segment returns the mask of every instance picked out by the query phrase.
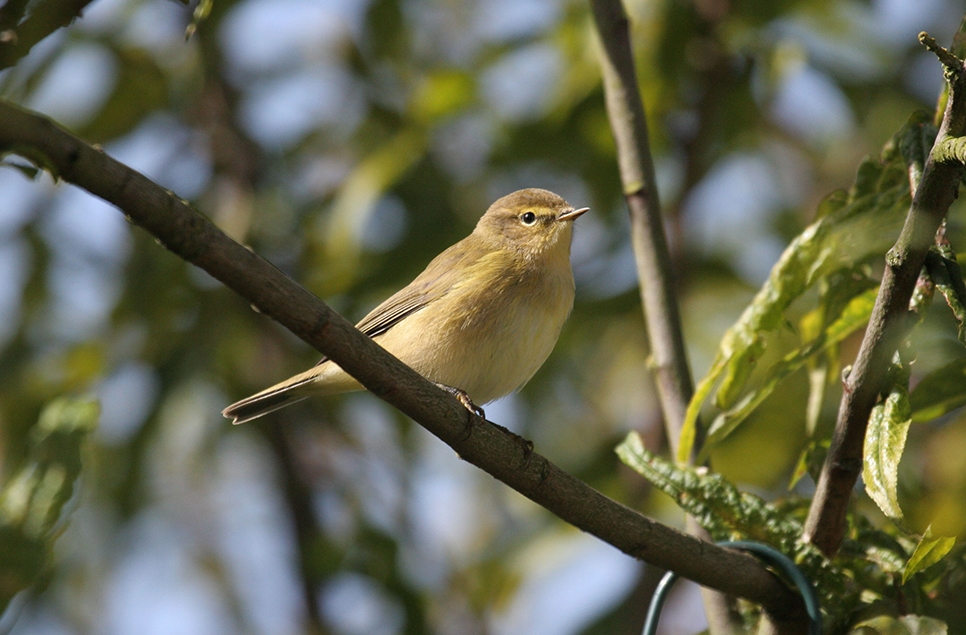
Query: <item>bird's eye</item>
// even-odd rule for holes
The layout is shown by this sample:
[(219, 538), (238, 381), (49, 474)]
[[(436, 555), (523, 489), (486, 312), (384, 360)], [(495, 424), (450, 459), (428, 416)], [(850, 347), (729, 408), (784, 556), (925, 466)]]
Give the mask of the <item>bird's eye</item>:
[(528, 211), (521, 215), (521, 221), (526, 225), (533, 225), (536, 221), (536, 215), (532, 211)]

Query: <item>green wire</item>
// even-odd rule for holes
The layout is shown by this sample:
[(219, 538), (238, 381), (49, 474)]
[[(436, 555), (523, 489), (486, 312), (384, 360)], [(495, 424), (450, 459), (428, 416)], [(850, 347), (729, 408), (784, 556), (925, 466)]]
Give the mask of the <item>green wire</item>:
[[(822, 635), (822, 620), (819, 602), (814, 587), (792, 560), (772, 547), (759, 543), (747, 541), (724, 541), (716, 544), (725, 547), (730, 547), (746, 551), (754, 555), (767, 564), (781, 571), (800, 591), (810, 620), (809, 635)], [(659, 616), (672, 586), (679, 576), (675, 573), (670, 571), (663, 576), (654, 593), (647, 614), (642, 635), (656, 635)]]

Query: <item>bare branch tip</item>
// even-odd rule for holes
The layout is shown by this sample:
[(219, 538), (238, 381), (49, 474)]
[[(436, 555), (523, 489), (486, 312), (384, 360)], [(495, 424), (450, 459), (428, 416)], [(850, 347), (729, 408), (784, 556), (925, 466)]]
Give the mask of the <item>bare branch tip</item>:
[(947, 71), (958, 73), (963, 72), (963, 60), (961, 60), (945, 48), (940, 45), (935, 39), (923, 30), (918, 36), (919, 42), (928, 50), (936, 55)]

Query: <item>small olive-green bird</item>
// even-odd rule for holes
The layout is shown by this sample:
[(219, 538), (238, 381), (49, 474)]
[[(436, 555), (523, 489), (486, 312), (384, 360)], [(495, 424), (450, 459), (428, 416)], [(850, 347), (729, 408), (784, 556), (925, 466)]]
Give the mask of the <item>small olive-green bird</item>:
[[(576, 209), (555, 193), (540, 189), (523, 189), (493, 202), (470, 235), (438, 255), (417, 278), (368, 314), (356, 327), (421, 375), (454, 393), (470, 410), (521, 388), (546, 361), (572, 308), (575, 290), (570, 261), (573, 221), (590, 208)], [(363, 389), (362, 385), (330, 360), (323, 359), (318, 365), (226, 408), (222, 413), (238, 425), (311, 396), (333, 394)]]

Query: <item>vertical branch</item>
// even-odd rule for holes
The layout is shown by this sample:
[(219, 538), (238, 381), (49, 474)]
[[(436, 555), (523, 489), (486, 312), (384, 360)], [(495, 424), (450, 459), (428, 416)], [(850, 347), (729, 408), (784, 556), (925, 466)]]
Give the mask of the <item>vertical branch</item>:
[[(693, 383), (686, 355), (679, 309), (674, 291), (674, 275), (662, 217), (644, 107), (637, 81), (630, 39), (629, 21), (620, 0), (590, 0), (601, 45), (601, 62), (606, 108), (616, 144), (620, 175), (630, 217), (632, 243), (636, 262), (641, 296), (656, 382), (669, 444), (676, 456), (686, 410), (693, 394)], [(732, 602), (725, 595), (703, 590), (703, 599), (710, 630), (715, 635), (724, 635), (737, 631), (738, 623)], [(708, 533), (689, 516), (687, 520), (689, 533), (708, 540)]]
[(966, 134), (966, 73), (963, 62), (941, 47), (925, 33), (920, 33), (920, 41), (938, 56), (944, 66), (949, 88), (949, 95), (939, 133), (928, 158), (901, 233), (895, 246), (888, 252), (879, 294), (855, 363), (846, 379), (836, 425), (831, 444), (806, 521), (804, 537), (831, 558), (839, 548), (846, 533), (846, 513), (852, 490), (862, 468), (864, 439), (869, 416), (882, 390), (889, 362), (912, 323), (909, 313), (909, 301), (929, 248), (950, 206), (958, 194), (959, 181), (964, 171), (963, 156), (947, 152), (955, 139)]
[(630, 216), (632, 240), (640, 283), (640, 289), (660, 400), (669, 442), (676, 454), (679, 434), (685, 411), (693, 392), (693, 384), (687, 361), (678, 306), (673, 287), (674, 276), (662, 219), (643, 103), (639, 92), (631, 48), (628, 20), (620, 0), (592, 0), (591, 4), (602, 47), (601, 60), (606, 107), (617, 148), (619, 169)]

